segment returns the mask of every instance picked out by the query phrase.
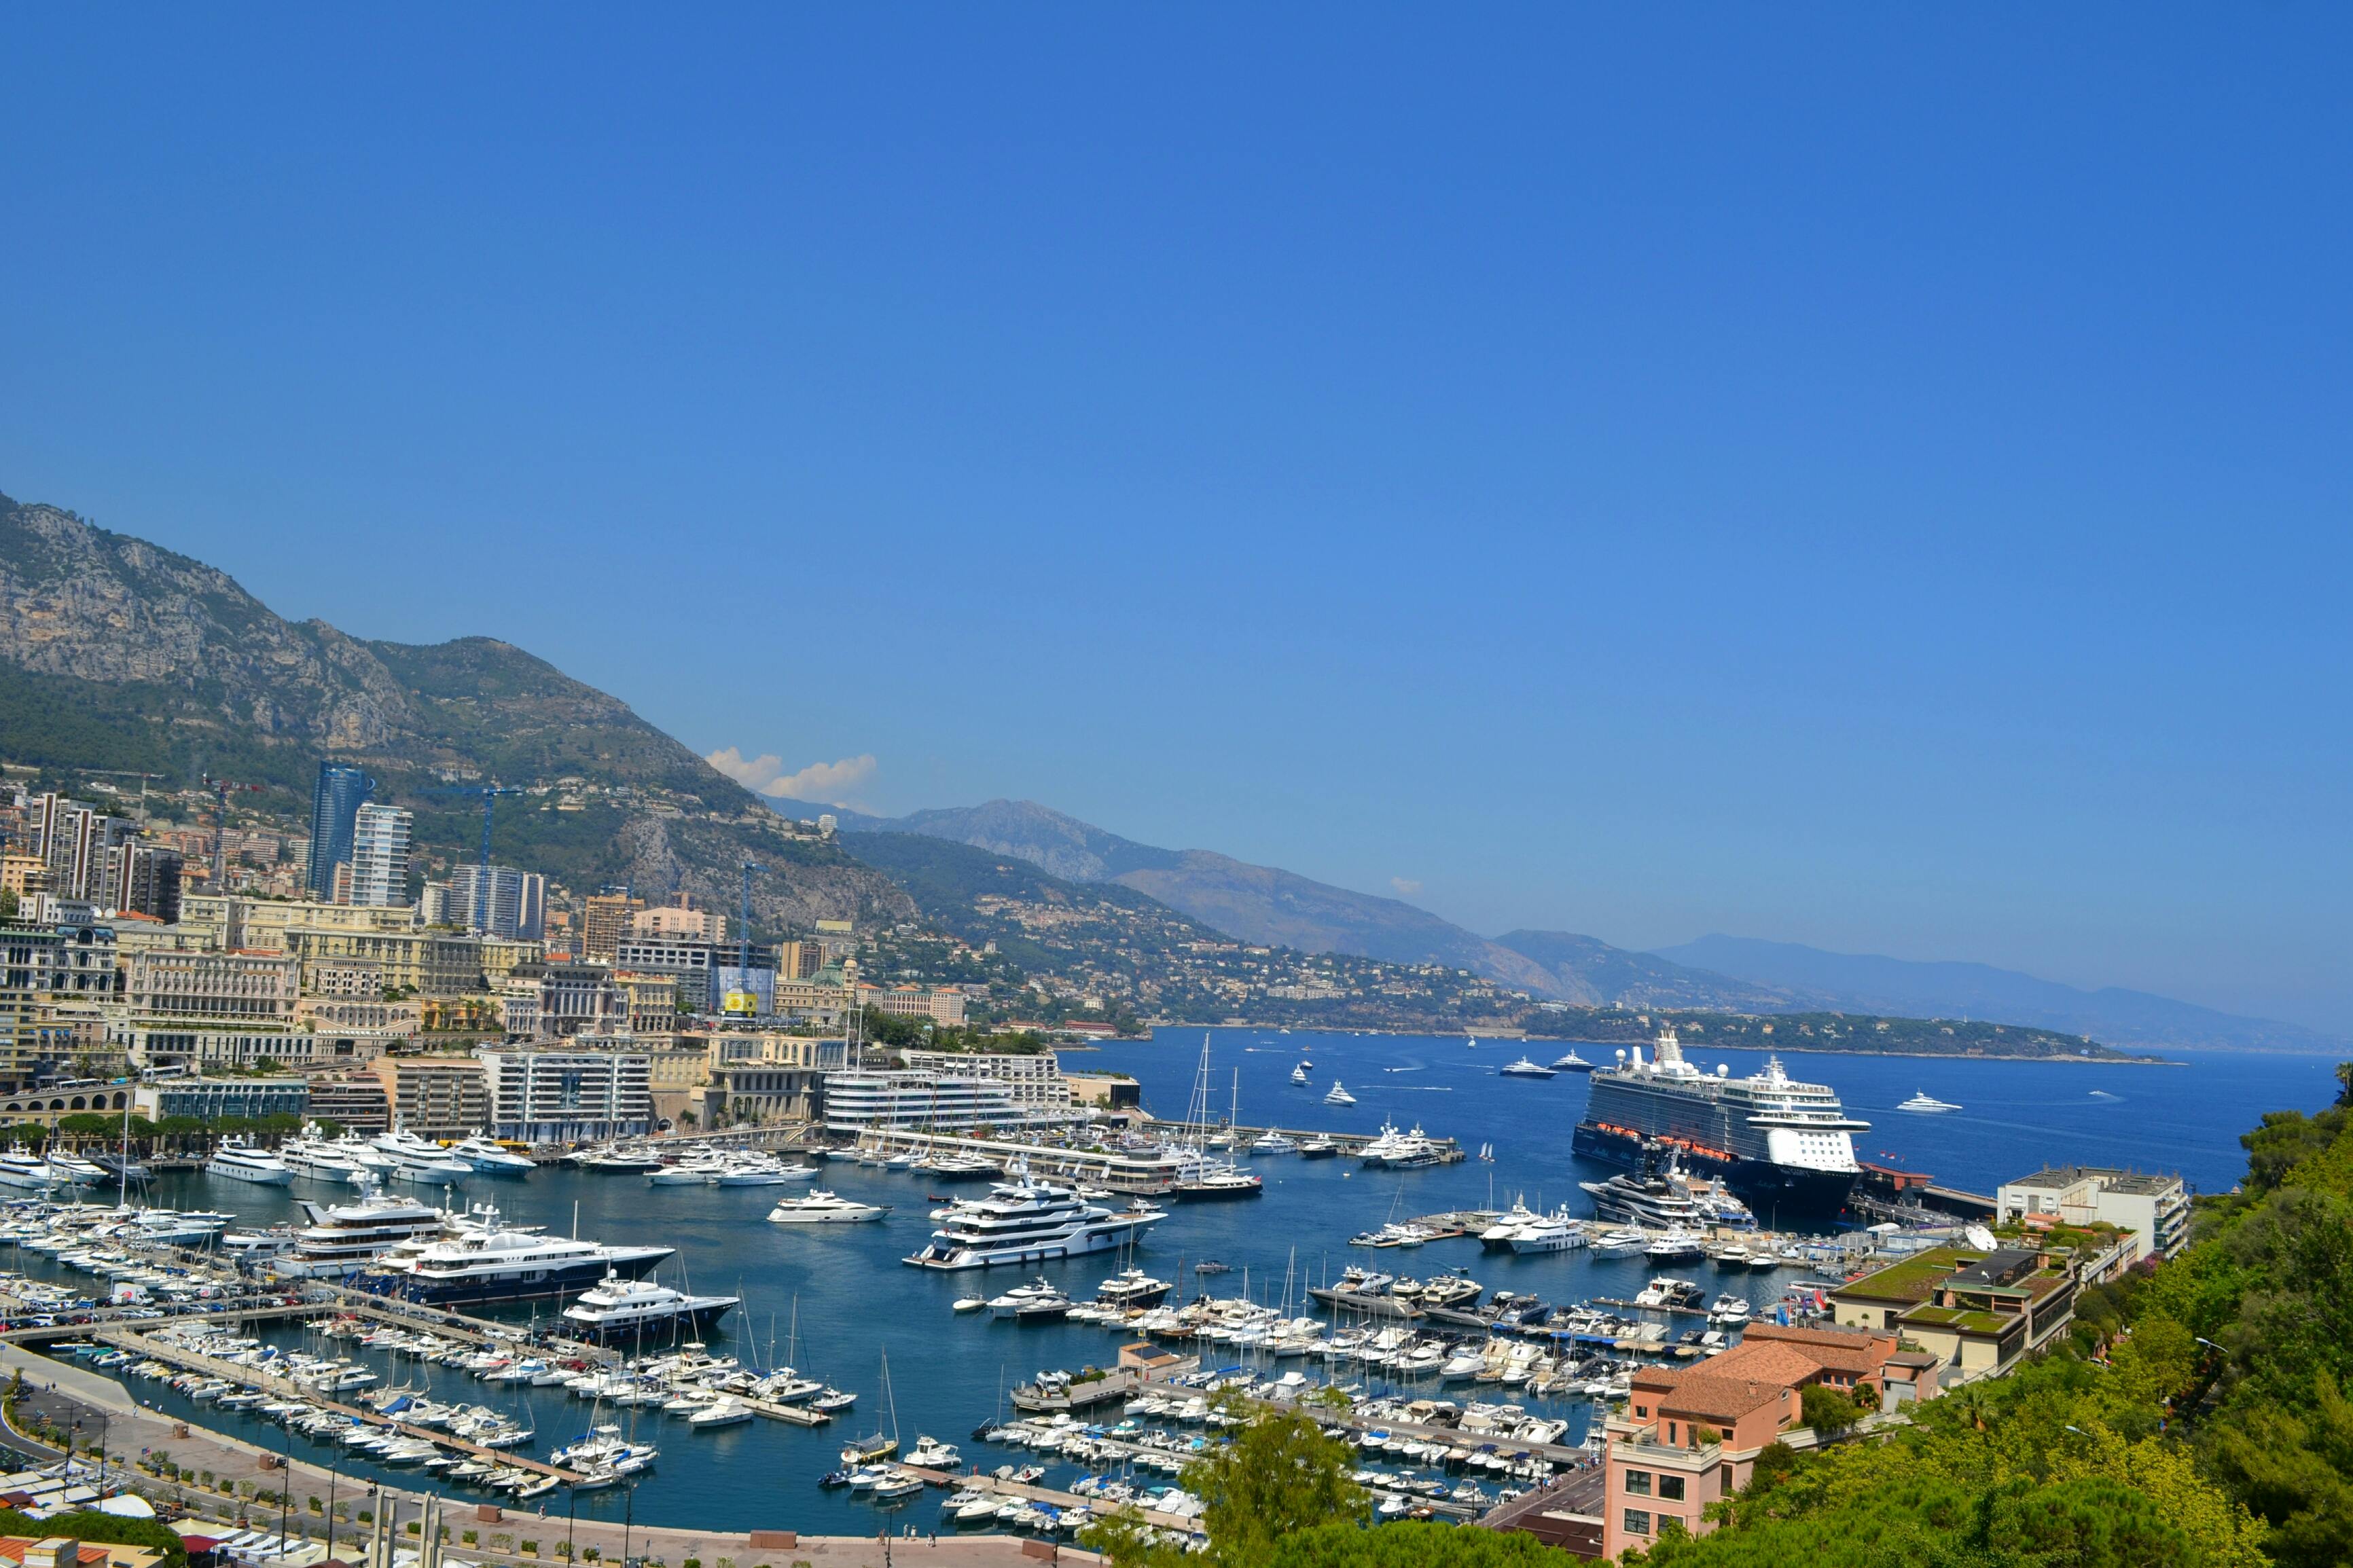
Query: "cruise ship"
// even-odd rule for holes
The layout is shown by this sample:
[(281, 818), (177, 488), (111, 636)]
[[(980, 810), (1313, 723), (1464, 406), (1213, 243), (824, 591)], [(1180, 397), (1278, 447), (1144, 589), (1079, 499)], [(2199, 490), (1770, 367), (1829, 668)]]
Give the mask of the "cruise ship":
[(610, 1275), (640, 1279), (677, 1249), (668, 1247), (607, 1245), (493, 1226), (475, 1228), (385, 1257), (359, 1275), (353, 1284), (371, 1292), (428, 1304), (452, 1306), (565, 1298), (581, 1292)]
[(1014, 1180), (993, 1184), (988, 1197), (959, 1203), (952, 1208), (923, 1250), (902, 1260), (913, 1266), (941, 1269), (959, 1269), (1007, 1265), (1029, 1265), (1110, 1250), (1139, 1238), (1145, 1230), (1167, 1216), (1165, 1212), (1140, 1202), (1119, 1212), (1087, 1204), (1070, 1190), (1031, 1182), (1024, 1166), (1017, 1162)]
[(307, 1223), (298, 1230), (293, 1253), (275, 1260), (274, 1268), (281, 1277), (343, 1279), (362, 1269), (405, 1242), (440, 1236), (449, 1216), (441, 1210), (408, 1199), (390, 1197), (372, 1188), (350, 1204), (326, 1205), (305, 1201), (300, 1204)]
[(1641, 1169), (1662, 1146), (1675, 1151), (1686, 1171), (1718, 1177), (1759, 1210), (1781, 1204), (1800, 1210), (1834, 1210), (1842, 1205), (1859, 1173), (1851, 1136), (1871, 1125), (1848, 1116), (1831, 1088), (1790, 1079), (1776, 1057), (1759, 1073), (1735, 1079), (1724, 1067), (1713, 1077), (1685, 1060), (1672, 1027), (1660, 1035), (1650, 1060), (1638, 1045), (1614, 1066), (1592, 1073), (1586, 1116), (1575, 1131), (1571, 1146), (1577, 1154)]

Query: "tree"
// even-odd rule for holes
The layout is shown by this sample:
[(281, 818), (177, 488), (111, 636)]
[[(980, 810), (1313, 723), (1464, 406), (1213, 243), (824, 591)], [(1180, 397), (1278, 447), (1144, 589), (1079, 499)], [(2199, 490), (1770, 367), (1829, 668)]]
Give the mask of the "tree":
[(1351, 1523), (1328, 1523), (1284, 1536), (1267, 1560), (1267, 1568), (1577, 1568), (1582, 1561), (1568, 1552), (1546, 1546), (1525, 1532), (1479, 1530), (1443, 1524), (1401, 1521), (1366, 1529)]
[(1852, 1398), (1823, 1384), (1814, 1384), (1804, 1387), (1800, 1394), (1801, 1422), (1826, 1440), (1836, 1436), (1851, 1428), (1856, 1423), (1859, 1414)]
[(1362, 1517), (1366, 1494), (1352, 1479), (1356, 1457), (1349, 1446), (1328, 1437), (1304, 1414), (1261, 1412), (1234, 1434), (1231, 1440), (1184, 1470), (1185, 1488), (1204, 1500), (1203, 1520), (1216, 1561), (1231, 1568), (1259, 1568), (1268, 1562), (1276, 1542), (1293, 1532), (1335, 1521)]

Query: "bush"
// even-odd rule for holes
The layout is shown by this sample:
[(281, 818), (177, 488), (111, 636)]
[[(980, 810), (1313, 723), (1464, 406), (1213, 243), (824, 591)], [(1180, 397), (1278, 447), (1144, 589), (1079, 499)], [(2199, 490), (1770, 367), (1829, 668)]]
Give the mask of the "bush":
[(519, 1544), (519, 1551), (522, 1554), (537, 1555), (539, 1549), (539, 1542), (535, 1540), (523, 1540)]
[(1834, 1389), (1818, 1384), (1806, 1386), (1800, 1393), (1800, 1420), (1826, 1441), (1850, 1429), (1855, 1423), (1859, 1415), (1852, 1398)]

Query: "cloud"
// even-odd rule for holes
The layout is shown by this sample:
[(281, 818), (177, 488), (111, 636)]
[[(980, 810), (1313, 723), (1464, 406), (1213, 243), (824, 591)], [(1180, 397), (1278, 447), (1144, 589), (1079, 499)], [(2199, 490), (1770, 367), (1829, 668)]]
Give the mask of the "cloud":
[(712, 752), (704, 759), (715, 769), (764, 796), (823, 804), (848, 804), (840, 798), (871, 779), (877, 771), (877, 759), (871, 754), (811, 764), (788, 773), (777, 754), (766, 754), (746, 760), (738, 748), (731, 746)]
[(1421, 893), (1424, 886), (1420, 880), (1398, 877), (1393, 877), (1390, 880), (1390, 884), (1395, 891), (1402, 897), (1412, 898)]

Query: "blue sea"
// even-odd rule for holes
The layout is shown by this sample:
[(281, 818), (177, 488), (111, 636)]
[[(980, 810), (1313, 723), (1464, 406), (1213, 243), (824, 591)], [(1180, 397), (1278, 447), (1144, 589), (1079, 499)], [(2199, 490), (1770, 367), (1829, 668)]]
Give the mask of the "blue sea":
[[(1110, 1363), (1117, 1340), (1082, 1324), (1028, 1327), (951, 1314), (950, 1302), (985, 1281), (991, 1295), (1021, 1280), (1014, 1270), (945, 1276), (901, 1265), (930, 1230), (927, 1178), (836, 1163), (821, 1179), (845, 1194), (893, 1205), (881, 1225), (786, 1228), (764, 1223), (775, 1189), (650, 1188), (641, 1179), (547, 1169), (520, 1182), (476, 1181), (467, 1197), (493, 1196), (516, 1220), (571, 1230), (613, 1241), (663, 1243), (680, 1249), (662, 1279), (747, 1300), (711, 1340), (748, 1363), (784, 1362), (861, 1394), (857, 1410), (827, 1429), (760, 1422), (702, 1435), (659, 1415), (633, 1413), (662, 1458), (628, 1500), (617, 1489), (580, 1499), (581, 1512), (723, 1529), (788, 1528), (831, 1533), (872, 1532), (885, 1510), (816, 1486), (847, 1438), (892, 1424), (881, 1374), (887, 1352), (899, 1433), (946, 1437), (987, 1467), (1029, 1457), (973, 1443), (969, 1431), (1001, 1408), (1002, 1390), (1045, 1369)], [(1607, 1174), (1568, 1152), (1587, 1089), (1581, 1074), (1538, 1082), (1495, 1076), (1522, 1049), (1516, 1042), (1219, 1028), (1210, 1037), (1211, 1110), (1221, 1117), (1237, 1100), (1243, 1123), (1369, 1133), (1386, 1121), (1492, 1148), (1493, 1160), (1403, 1173), (1360, 1172), (1351, 1160), (1256, 1159), (1266, 1190), (1260, 1201), (1176, 1206), (1142, 1249), (1142, 1266), (1192, 1289), (1277, 1302), (1359, 1260), (1421, 1275), (1461, 1267), (1489, 1288), (1532, 1291), (1553, 1302), (1633, 1293), (1649, 1271), (1641, 1260), (1482, 1255), (1474, 1239), (1376, 1254), (1350, 1250), (1346, 1238), (1388, 1219), (1525, 1199), (1532, 1205), (1583, 1202), (1576, 1182)], [(2244, 1168), (2237, 1136), (2271, 1108), (2319, 1109), (2334, 1097), (2333, 1060), (2319, 1057), (2180, 1052), (2169, 1066), (2104, 1066), (1799, 1055), (1784, 1058), (1794, 1077), (1829, 1082), (1873, 1130), (1857, 1137), (1859, 1152), (1977, 1193), (2049, 1163), (2102, 1163), (2180, 1173), (2200, 1190), (2227, 1189)], [(1067, 1066), (1133, 1073), (1155, 1113), (1181, 1118), (1195, 1081), (1204, 1036), (1196, 1029), (1066, 1055)], [(533, 1411), (541, 1458), (586, 1426), (589, 1407), (554, 1390), (492, 1389), (447, 1369), (379, 1358), (387, 1383), (431, 1378), (434, 1394)], [(160, 1183), (159, 1202), (234, 1209), (253, 1225), (290, 1216), (293, 1198), (348, 1192), (301, 1183), (291, 1194), (201, 1175)], [(1046, 1268), (1067, 1291), (1087, 1294), (1113, 1269), (1108, 1258)], [(1691, 1277), (1769, 1304), (1785, 1284), (1776, 1277), (1710, 1278), (1704, 1267)], [(227, 1412), (179, 1410), (280, 1447), (281, 1430)], [(1895, 1104), (1920, 1090), (1964, 1107), (1942, 1117), (1897, 1113)], [(1760, 1053), (1704, 1050), (1694, 1059), (1743, 1074), (1762, 1064)], [(915, 1499), (890, 1517), (931, 1529), (936, 1500)], [(374, 1472), (344, 1457), (344, 1466), (413, 1489), (426, 1480), (417, 1471)], [(1320, 1103), (1335, 1079), (1358, 1098), (1353, 1109)], [(1287, 1081), (1300, 1059), (1311, 1060), (1312, 1089)], [(1547, 1062), (1566, 1047), (1532, 1042), (1527, 1054)], [(140, 1396), (172, 1407), (174, 1396), (141, 1383)], [(1208, 1258), (1231, 1268), (1215, 1278), (1194, 1272)], [(1584, 1046), (1584, 1057), (1607, 1061), (1610, 1048)], [(36, 1254), (0, 1259), (30, 1271)]]

